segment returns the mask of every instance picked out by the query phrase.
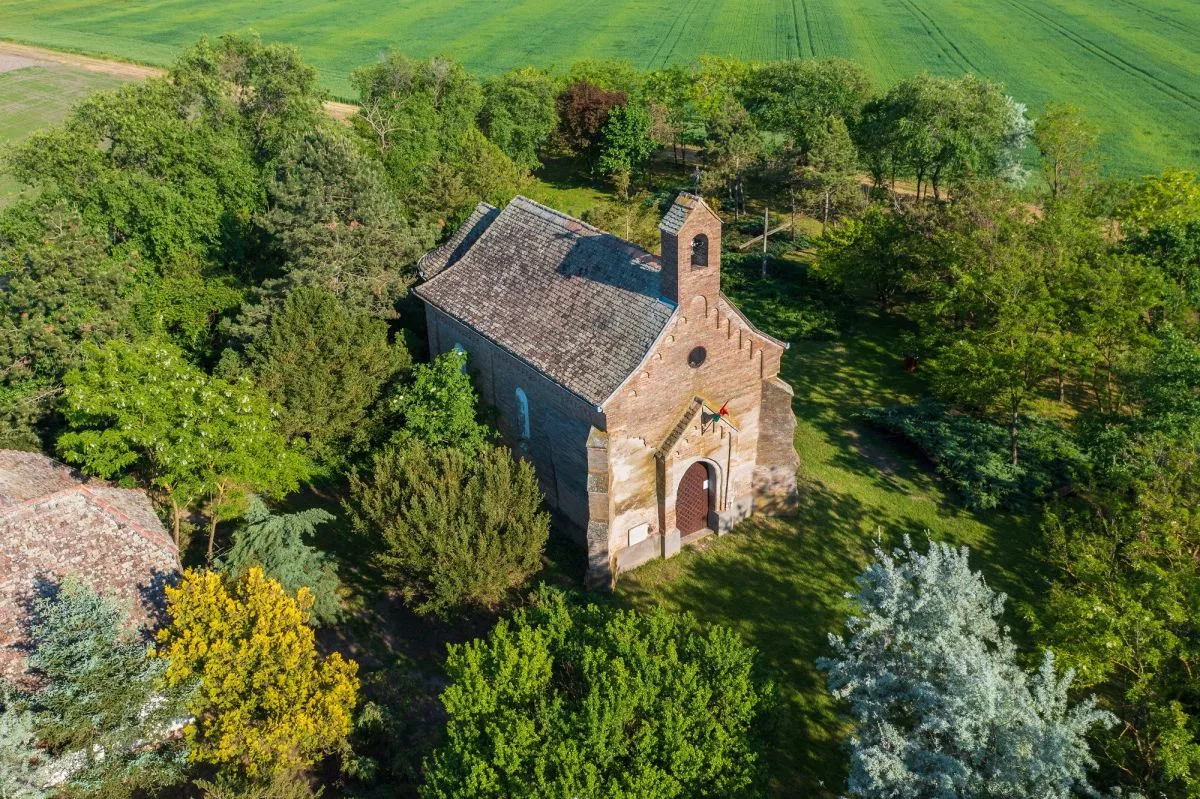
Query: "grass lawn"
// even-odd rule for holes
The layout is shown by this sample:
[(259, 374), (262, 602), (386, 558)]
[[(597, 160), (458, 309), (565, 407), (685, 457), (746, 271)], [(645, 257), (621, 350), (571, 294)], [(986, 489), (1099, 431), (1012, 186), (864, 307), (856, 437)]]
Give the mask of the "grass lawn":
[[(656, 561), (621, 578), (618, 597), (639, 608), (659, 604), (733, 627), (759, 649), (763, 663), (780, 687), (781, 705), (770, 731), (767, 754), (774, 796), (836, 796), (844, 784), (844, 728), (814, 661), (828, 652), (827, 633), (839, 632), (848, 606), (843, 597), (868, 559), (877, 537), (890, 546), (907, 533), (923, 546), (926, 536), (971, 546), (973, 566), (983, 569), (991, 584), (1021, 602), (1033, 596), (1036, 571), (1030, 554), (1036, 540), (1037, 522), (1007, 515), (970, 513), (953, 503), (918, 455), (902, 450), (853, 418), (855, 411), (869, 405), (914, 400), (924, 388), (918, 376), (906, 374), (893, 343), (902, 331), (894, 321), (862, 316), (841, 339), (799, 342), (784, 357), (784, 377), (795, 387), (796, 445), (801, 458), (802, 501), (795, 520), (751, 520), (729, 535), (709, 540), (669, 561)], [(1009, 622), (1019, 627), (1015, 612)]]
[[(0, 145), (18, 142), (36, 131), (50, 126), (62, 120), (72, 106), (94, 91), (114, 88), (125, 81), (121, 78), (77, 68), (54, 64), (37, 64), (0, 72)], [(0, 207), (9, 202), (20, 193), (21, 186), (10, 176), (0, 171)]]

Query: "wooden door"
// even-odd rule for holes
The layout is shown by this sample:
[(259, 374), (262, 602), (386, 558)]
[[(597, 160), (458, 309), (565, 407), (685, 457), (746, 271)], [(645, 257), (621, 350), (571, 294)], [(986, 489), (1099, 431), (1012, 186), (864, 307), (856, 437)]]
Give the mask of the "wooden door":
[(681, 535), (686, 535), (708, 527), (708, 517), (711, 506), (708, 467), (701, 461), (690, 466), (685, 472), (680, 482), (676, 496), (676, 525)]

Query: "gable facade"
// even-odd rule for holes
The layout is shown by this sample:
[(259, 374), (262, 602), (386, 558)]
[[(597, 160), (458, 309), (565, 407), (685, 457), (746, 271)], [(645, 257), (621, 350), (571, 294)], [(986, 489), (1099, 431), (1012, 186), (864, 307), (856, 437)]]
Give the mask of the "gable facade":
[(698, 197), (681, 194), (662, 221), (662, 258), (520, 197), (502, 211), (480, 206), (456, 236), (421, 262), (427, 281), (415, 291), (426, 302), (430, 349), (435, 355), (457, 347), (465, 350), (483, 400), (497, 409), (498, 424), (508, 443), (535, 465), (545, 497), (587, 547), (589, 583), (608, 584), (621, 572), (657, 557), (669, 557), (704, 535), (726, 532), (757, 509), (784, 510), (795, 500), (797, 457), (794, 448), (790, 388), (778, 376), (785, 344), (755, 329), (720, 291), (720, 220)]

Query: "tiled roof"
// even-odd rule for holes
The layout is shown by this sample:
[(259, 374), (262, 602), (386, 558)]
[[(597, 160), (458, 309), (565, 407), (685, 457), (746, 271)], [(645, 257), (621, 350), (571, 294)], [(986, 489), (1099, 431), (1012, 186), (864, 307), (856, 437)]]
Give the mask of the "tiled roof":
[(16, 677), (21, 671), (20, 639), (30, 600), (46, 585), (70, 575), (101, 593), (109, 592), (130, 603), (136, 619), (144, 619), (159, 611), (162, 587), (179, 572), (178, 552), (143, 491), (117, 488), (102, 482), (83, 482), (81, 476), (53, 460), (39, 454), (0, 450), (0, 676)]
[[(517, 197), (485, 224), (488, 206), (480, 206), (454, 238), (453, 255), (429, 258), (431, 277), (414, 291), (422, 299), (474, 329), (588, 402), (599, 406), (637, 368), (670, 319), (675, 307), (661, 296), (658, 259), (637, 246), (528, 199)], [(434, 269), (444, 261), (449, 265)]]
[(423, 256), (418, 262), (418, 270), (422, 278), (429, 279), (444, 269), (458, 261), (500, 213), (499, 209), (484, 202), (480, 202), (465, 221), (451, 237), (439, 247)]
[(685, 192), (679, 194), (665, 216), (660, 222), (659, 229), (673, 235), (678, 234), (693, 208), (699, 206), (708, 207), (701, 198), (695, 195)]

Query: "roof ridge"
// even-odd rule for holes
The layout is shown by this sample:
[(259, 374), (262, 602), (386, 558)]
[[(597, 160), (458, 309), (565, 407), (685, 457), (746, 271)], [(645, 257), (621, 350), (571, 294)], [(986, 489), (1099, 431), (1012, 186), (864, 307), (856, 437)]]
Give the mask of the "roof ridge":
[(616, 237), (612, 233), (599, 228), (578, 218), (539, 202), (521, 194), (516, 194), (504, 209), (519, 202), (531, 205), (556, 217), (572, 222), (574, 222), (585, 228), (593, 231), (597, 233), (610, 235)]
[[(134, 530), (144, 538), (160, 544), (166, 542), (173, 550), (178, 548), (164, 528), (162, 537), (134, 519), (117, 505), (99, 496), (86, 484), (80, 484), (79, 489), (91, 499), (99, 507), (115, 516), (119, 517), (118, 521), (128, 528)], [(121, 492), (130, 495), (144, 497), (149, 504), (149, 498), (145, 492), (139, 489), (129, 489), (105, 484), (103, 488)]]
[[(570, 222), (596, 234), (607, 237), (621, 243), (633, 262), (643, 266), (648, 263), (655, 264), (659, 262), (659, 258), (647, 249), (612, 232), (603, 229), (532, 199), (524, 195), (518, 194), (510, 201), (509, 206), (520, 201), (524, 205), (529, 205), (554, 217)], [(569, 225), (563, 225), (570, 232), (577, 234), (581, 231), (571, 229)]]

